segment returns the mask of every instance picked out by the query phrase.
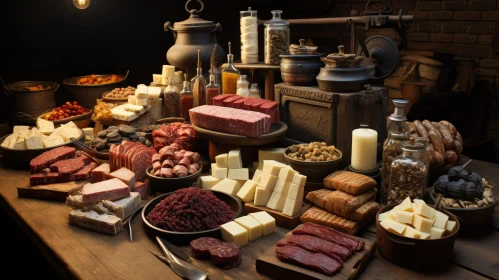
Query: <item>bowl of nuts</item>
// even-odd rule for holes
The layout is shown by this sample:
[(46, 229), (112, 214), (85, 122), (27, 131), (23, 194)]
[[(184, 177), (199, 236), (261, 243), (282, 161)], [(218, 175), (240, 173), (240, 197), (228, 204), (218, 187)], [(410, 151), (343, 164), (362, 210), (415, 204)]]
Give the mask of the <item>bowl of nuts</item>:
[(128, 100), (128, 96), (135, 95), (135, 88), (131, 86), (126, 87), (116, 88), (110, 91), (104, 92), (102, 96), (103, 100), (113, 103), (120, 102), (118, 103), (127, 102)]
[(333, 145), (328, 146), (325, 142), (313, 142), (306, 144), (297, 144), (287, 147), (284, 152), (284, 157), (288, 165), (289, 165), (295, 170), (302, 174), (307, 176), (307, 181), (317, 182), (321, 182), (326, 176), (339, 169), (342, 158), (342, 152)]

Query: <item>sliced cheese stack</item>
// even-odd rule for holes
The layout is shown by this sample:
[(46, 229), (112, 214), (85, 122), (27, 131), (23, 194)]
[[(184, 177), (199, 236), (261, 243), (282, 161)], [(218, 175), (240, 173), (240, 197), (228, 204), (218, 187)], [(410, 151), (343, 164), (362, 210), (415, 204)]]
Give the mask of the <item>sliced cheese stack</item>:
[(249, 171), (247, 168), (243, 168), (242, 159), (240, 150), (231, 150), (229, 153), (221, 154), (215, 157), (216, 162), (211, 164), (211, 176), (204, 176), (200, 179), (201, 187), (204, 189), (210, 189), (224, 192), (232, 195), (236, 195), (249, 178)]
[(383, 227), (389, 231), (396, 234), (411, 238), (420, 239), (438, 239), (443, 237), (447, 234), (451, 233), (456, 229), (457, 223), (454, 221), (449, 220), (449, 216), (428, 206), (423, 200), (416, 199), (412, 203), (410, 197), (407, 197), (403, 202), (395, 207), (390, 211), (383, 213), (378, 216), (378, 220)]
[(258, 152), (258, 169), (261, 170), (263, 169), (263, 161), (266, 160), (273, 160), (282, 163), (286, 163), (284, 156), (284, 154), (285, 148), (270, 148), (266, 149), (259, 149)]
[(249, 215), (237, 218), (233, 221), (224, 224), (220, 226), (222, 238), (227, 242), (234, 242), (238, 247), (242, 247), (262, 236), (266, 236), (276, 231), (276, 226), (275, 219), (264, 211), (251, 213)]

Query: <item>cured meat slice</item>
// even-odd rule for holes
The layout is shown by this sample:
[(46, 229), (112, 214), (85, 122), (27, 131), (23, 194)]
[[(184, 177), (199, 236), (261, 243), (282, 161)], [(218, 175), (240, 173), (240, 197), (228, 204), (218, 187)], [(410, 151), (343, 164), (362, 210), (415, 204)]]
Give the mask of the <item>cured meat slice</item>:
[(74, 158), (76, 154), (76, 150), (72, 147), (62, 146), (43, 153), (36, 157), (30, 161), (30, 171), (33, 175), (33, 173), (41, 172), (41, 170), (50, 167), (51, 164), (64, 159)]
[(356, 239), (351, 238), (344, 234), (340, 232), (330, 228), (315, 224), (311, 223), (306, 223), (300, 228), (292, 231), (292, 234), (300, 235), (300, 234), (316, 236), (323, 239), (343, 246), (349, 248), (354, 251), (361, 251), (364, 245), (364, 242)]
[(88, 165), (91, 161), (91, 159), (84, 155), (81, 155), (81, 156), (74, 158), (63, 160), (58, 161), (50, 165), (50, 169), (52, 172), (56, 172), (61, 175), (68, 175), (77, 172), (82, 169), (85, 165)]
[(176, 165), (173, 169), (173, 173), (178, 177), (183, 177), (187, 176), (188, 172), (188, 168), (182, 165)]
[(161, 155), (159, 154), (154, 154), (152, 158), (152, 162), (155, 163), (153, 162), (157, 162), (161, 161)]
[(335, 243), (329, 242), (321, 238), (309, 235), (292, 235), (288, 238), (282, 240), (277, 243), (277, 246), (281, 246), (290, 245), (297, 246), (312, 252), (325, 254), (333, 258), (342, 263), (352, 254), (351, 250), (343, 246), (339, 245)]
[(97, 165), (95, 162), (91, 162), (91, 163), (83, 167), (82, 169), (75, 173), (70, 175), (70, 180), (75, 181), (80, 181), (89, 179), (91, 171), (97, 167)]
[(136, 175), (136, 181), (144, 181), (146, 177), (146, 169), (150, 166), (152, 165), (152, 155), (156, 153), (156, 150), (153, 148), (146, 148), (146, 149), (139, 151), (131, 157), (130, 162), (131, 160), (131, 165), (132, 169), (131, 169)]
[(217, 239), (209, 237), (201, 237), (190, 242), (191, 251), (191, 255), (195, 258), (198, 259), (210, 259), (210, 253), (209, 249), (216, 245), (219, 245), (223, 243)]
[(228, 98), (233, 96), (236, 94), (221, 94), (223, 95), (218, 95), (212, 98), (213, 104), (214, 105), (219, 106), (223, 106), (223, 101)]
[(251, 109), (249, 110), (254, 111), (258, 111), (258, 110), (260, 107), (262, 105), (268, 102), (269, 102), (269, 100), (263, 99), (256, 99), (256, 101), (254, 101), (251, 105)]
[(82, 193), (82, 200), (84, 203), (97, 202), (103, 200), (116, 200), (130, 196), (130, 191), (128, 186), (120, 180), (116, 178), (112, 179), (93, 184), (87, 184), (83, 186)]
[(292, 263), (304, 267), (317, 271), (327, 275), (332, 275), (339, 270), (342, 266), (342, 264), (336, 260), (324, 254), (320, 253), (316, 253), (310, 252), (306, 250), (296, 246), (287, 245), (285, 246), (278, 246), (276, 250), (276, 255), (278, 259), (284, 262)]
[(184, 156), (181, 160), (179, 160), (177, 164), (180, 165), (184, 165), (182, 166), (188, 167), (190, 165), (191, 161), (189, 160), (190, 159)]
[(242, 261), (240, 251), (235, 243), (229, 242), (231, 243), (222, 243), (218, 245), (212, 246), (209, 250), (212, 262), (219, 267), (225, 269), (229, 269), (240, 265)]
[(31, 174), (29, 180), (30, 178), (30, 185), (33, 186), (37, 185), (50, 184), (59, 182), (60, 178), (59, 174), (56, 172), (50, 172), (48, 173), (41, 173)]

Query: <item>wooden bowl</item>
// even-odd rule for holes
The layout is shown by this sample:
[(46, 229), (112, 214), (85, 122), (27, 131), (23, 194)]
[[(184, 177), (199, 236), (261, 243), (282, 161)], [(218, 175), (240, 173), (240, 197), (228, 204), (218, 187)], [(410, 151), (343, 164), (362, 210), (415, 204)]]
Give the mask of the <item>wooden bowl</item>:
[[(463, 227), (466, 228), (475, 226), (488, 224), (490, 222), (494, 212), (497, 201), (495, 201), (494, 204), (485, 207), (473, 208), (460, 208), (444, 207), (442, 208), (453, 214), (457, 217)], [(435, 203), (436, 199), (434, 187), (430, 187), (427, 191), (428, 198), (431, 203)]]
[(335, 160), (329, 161), (305, 161), (297, 160), (293, 159), (287, 155), (290, 147), (288, 147), (284, 152), (284, 156), (285, 160), (293, 169), (297, 171), (301, 174), (307, 176), (307, 181), (316, 182), (321, 182), (328, 175), (339, 169), (342, 158), (342, 153), (339, 149), (335, 149), (335, 154), (339, 157)]
[(148, 167), (146, 171), (146, 175), (150, 180), (151, 186), (151, 190), (153, 194), (157, 192), (164, 193), (171, 192), (179, 189), (193, 186), (202, 172), (203, 168), (202, 162), (199, 163), (200, 167), (196, 173), (184, 177), (178, 178), (164, 178), (155, 176), (151, 174), (152, 166)]
[(444, 209), (437, 209), (441, 212), (449, 216), (449, 221), (456, 221), (456, 229), (448, 235), (440, 239), (427, 240), (408, 238), (390, 232), (383, 227), (378, 220), (379, 215), (390, 210), (398, 204), (392, 204), (379, 210), (376, 216), (376, 224), (377, 246), (380, 253), (388, 260), (396, 264), (407, 268), (416, 269), (422, 269), (435, 270), (444, 269), (451, 261), (453, 253), (453, 249), (460, 227), (459, 221), (455, 215)]
[[(164, 238), (174, 243), (184, 245), (195, 239), (202, 237), (211, 237), (221, 239), (221, 233), (219, 227), (213, 229), (194, 232), (179, 232), (164, 230), (153, 225), (145, 218), (153, 208), (166, 197), (174, 193), (173, 191), (159, 196), (155, 198), (145, 205), (142, 211), (142, 218), (146, 232), (152, 237), (159, 236)], [(231, 221), (240, 216), (243, 210), (243, 206), (239, 199), (231, 195), (221, 192), (215, 191), (211, 191), (215, 196), (229, 205), (236, 214), (231, 220)]]
[[(55, 127), (59, 127), (60, 125), (68, 123), (71, 121), (80, 129), (85, 128), (89, 126), (91, 122), (91, 117), (93, 113), (94, 108), (90, 108), (92, 109), (85, 109), (85, 113), (81, 115), (69, 117), (61, 120), (57, 120), (53, 121)], [(41, 118), (48, 113), (52, 112), (50, 111), (49, 111), (42, 114), (37, 118)]]

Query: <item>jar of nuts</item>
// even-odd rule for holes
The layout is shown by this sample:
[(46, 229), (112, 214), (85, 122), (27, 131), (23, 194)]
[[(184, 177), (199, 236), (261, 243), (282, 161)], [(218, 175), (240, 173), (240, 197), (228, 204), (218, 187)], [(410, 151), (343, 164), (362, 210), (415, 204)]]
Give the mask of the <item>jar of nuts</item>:
[(426, 181), (428, 173), (428, 168), (424, 161), (420, 159), (420, 154), (425, 152), (425, 146), (420, 143), (414, 143), (414, 139), (412, 142), (406, 141), (401, 144), (402, 154), (394, 159), (391, 165), (391, 170), (389, 180), (389, 186), (387, 196), (387, 204), (401, 203), (408, 195), (412, 199), (422, 199), (426, 186)]

